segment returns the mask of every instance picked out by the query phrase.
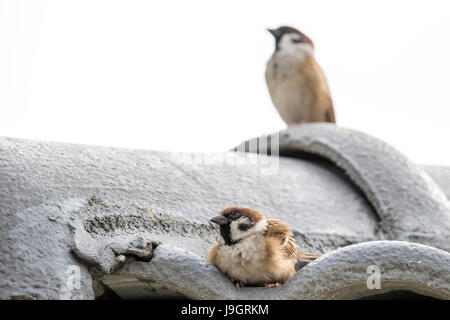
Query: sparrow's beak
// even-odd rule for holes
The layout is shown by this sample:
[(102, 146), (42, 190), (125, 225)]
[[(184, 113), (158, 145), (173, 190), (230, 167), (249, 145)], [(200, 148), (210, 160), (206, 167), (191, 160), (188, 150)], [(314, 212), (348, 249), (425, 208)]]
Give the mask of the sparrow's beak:
[(214, 217), (213, 217), (210, 221), (219, 225), (220, 226), (227, 224), (229, 223), (227, 222), (229, 222), (227, 218), (221, 215), (218, 216)]
[(274, 29), (267, 29), (267, 31), (271, 33), (275, 38), (278, 38), (279, 37), (279, 33), (278, 30)]

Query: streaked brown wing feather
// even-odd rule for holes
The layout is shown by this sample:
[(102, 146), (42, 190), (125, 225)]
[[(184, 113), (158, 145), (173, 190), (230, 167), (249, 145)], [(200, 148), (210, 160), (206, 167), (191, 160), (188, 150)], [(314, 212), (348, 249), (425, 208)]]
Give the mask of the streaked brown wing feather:
[(289, 237), (287, 239), (286, 237), (285, 243), (282, 248), (283, 256), (287, 259), (296, 259), (298, 251), (297, 250), (297, 246), (293, 238)]
[(297, 245), (293, 238), (293, 234), (290, 230), (289, 225), (285, 222), (279, 220), (271, 219), (267, 219), (267, 228), (265, 236), (275, 238), (277, 238), (280, 242), (281, 249), (283, 253), (283, 257), (287, 259), (296, 259), (302, 261), (310, 262), (318, 258), (320, 256), (312, 253), (298, 251)]
[(278, 238), (283, 239), (287, 236), (291, 236), (293, 235), (288, 224), (285, 222), (279, 220), (273, 219), (266, 219), (267, 221), (267, 228), (265, 234), (265, 236)]
[(267, 219), (267, 228), (265, 236), (275, 238), (278, 240), (281, 247), (281, 250), (284, 258), (289, 259), (295, 259), (297, 255), (297, 245), (292, 237), (293, 235), (287, 223), (279, 220), (271, 219)]
[(304, 83), (310, 87), (310, 92), (316, 92), (315, 97), (315, 104), (317, 107), (314, 118), (315, 121), (331, 122), (334, 123), (336, 122), (335, 114), (332, 99), (330, 93), (328, 84), (325, 76), (322, 70), (316, 61), (313, 57), (307, 57), (304, 61), (300, 66), (300, 70), (308, 80)]

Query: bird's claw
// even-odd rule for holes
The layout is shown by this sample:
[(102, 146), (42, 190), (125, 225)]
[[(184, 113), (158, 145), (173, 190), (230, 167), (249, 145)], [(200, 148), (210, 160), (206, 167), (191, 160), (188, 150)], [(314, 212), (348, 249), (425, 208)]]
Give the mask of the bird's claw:
[(238, 280), (232, 279), (231, 280), (233, 284), (236, 288), (237, 289), (242, 288), (244, 287), (244, 283)]
[(269, 283), (262, 285), (266, 288), (273, 288), (280, 287), (280, 283), (276, 282), (274, 283)]

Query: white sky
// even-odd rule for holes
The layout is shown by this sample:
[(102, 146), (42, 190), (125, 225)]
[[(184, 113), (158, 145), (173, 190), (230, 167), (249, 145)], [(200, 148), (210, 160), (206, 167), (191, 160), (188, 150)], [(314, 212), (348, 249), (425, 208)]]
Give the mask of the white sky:
[(249, 138), (277, 131), (285, 127), (271, 103), (264, 81), (264, 67), (274, 48), (273, 37), (264, 29), (285, 24), (297, 27), (309, 35), (315, 42), (317, 60), (326, 73), (332, 93), (339, 125), (364, 131), (386, 141), (417, 162), (425, 164), (450, 165), (450, 151), (448, 139), (450, 135), (450, 2), (446, 1), (258, 1), (101, 1), (97, 0), (81, 1), (0, 1), (0, 135), (46, 140), (160, 150), (208, 152), (226, 150)]

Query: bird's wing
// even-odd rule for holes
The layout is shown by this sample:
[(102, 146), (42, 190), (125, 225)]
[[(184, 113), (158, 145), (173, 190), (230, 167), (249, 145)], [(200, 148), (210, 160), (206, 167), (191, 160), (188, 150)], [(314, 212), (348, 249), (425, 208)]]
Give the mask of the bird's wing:
[(267, 228), (265, 234), (266, 237), (278, 239), (280, 248), (283, 253), (283, 257), (287, 259), (295, 259), (301, 261), (310, 262), (320, 257), (318, 255), (311, 253), (298, 251), (297, 244), (293, 238), (293, 234), (290, 230), (289, 225), (285, 222), (279, 220), (271, 219), (267, 219)]
[(307, 57), (300, 65), (300, 71), (304, 76), (308, 80), (302, 85), (310, 86), (309, 90), (316, 93), (314, 95), (316, 100), (315, 104), (317, 107), (315, 116), (316, 120), (335, 123), (336, 121), (333, 104), (328, 84), (325, 76), (322, 70), (316, 61), (313, 57)]
[(279, 220), (271, 219), (267, 219), (267, 228), (265, 234), (266, 237), (273, 238), (277, 239), (284, 258), (289, 259), (296, 259), (297, 253), (297, 246), (294, 239), (293, 240), (293, 235), (287, 223)]

